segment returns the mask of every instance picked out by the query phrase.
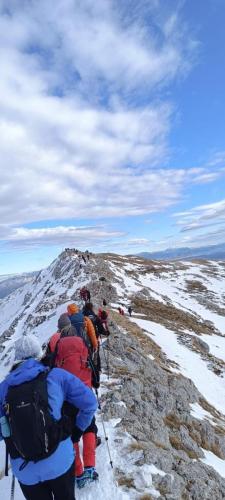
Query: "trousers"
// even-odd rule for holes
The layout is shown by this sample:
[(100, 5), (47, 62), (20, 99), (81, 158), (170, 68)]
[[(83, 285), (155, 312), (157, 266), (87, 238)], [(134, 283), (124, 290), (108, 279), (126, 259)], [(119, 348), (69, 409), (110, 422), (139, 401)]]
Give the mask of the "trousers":
[(93, 432), (87, 432), (89, 433), (84, 433), (82, 437), (83, 439), (83, 464), (81, 459), (79, 447), (79, 443), (74, 443), (75, 450), (76, 454), (75, 461), (75, 477), (80, 476), (83, 472), (83, 467), (95, 467), (95, 461), (96, 439), (96, 434)]
[(22, 491), (26, 500), (75, 500), (75, 494), (74, 489), (75, 485), (74, 470), (74, 462), (68, 471), (62, 475), (54, 479), (42, 482), (32, 485), (26, 485), (19, 483)]

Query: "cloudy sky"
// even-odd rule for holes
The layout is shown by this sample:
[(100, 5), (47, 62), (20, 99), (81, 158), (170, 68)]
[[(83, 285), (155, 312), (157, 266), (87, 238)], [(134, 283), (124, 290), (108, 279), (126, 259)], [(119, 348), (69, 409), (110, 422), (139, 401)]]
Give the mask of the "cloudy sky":
[(225, 34), (225, 9), (224, 0), (59, 0), (0, 0), (0, 155), (1, 159), (0, 206), (0, 274), (38, 269), (48, 264), (65, 247), (124, 253), (158, 250), (178, 246), (195, 246), (225, 242), (225, 71), (224, 56)]

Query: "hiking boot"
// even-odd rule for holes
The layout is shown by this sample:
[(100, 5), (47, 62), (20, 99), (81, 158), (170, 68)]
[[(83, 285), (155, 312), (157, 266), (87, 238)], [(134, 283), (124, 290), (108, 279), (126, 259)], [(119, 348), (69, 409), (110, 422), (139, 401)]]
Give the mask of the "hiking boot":
[(97, 436), (96, 434), (96, 448), (100, 445), (102, 441), (100, 436)]
[(92, 482), (98, 480), (98, 474), (95, 469), (95, 467), (88, 467), (84, 468), (84, 471), (82, 475), (76, 477), (76, 484), (79, 490), (80, 489), (81, 489)]

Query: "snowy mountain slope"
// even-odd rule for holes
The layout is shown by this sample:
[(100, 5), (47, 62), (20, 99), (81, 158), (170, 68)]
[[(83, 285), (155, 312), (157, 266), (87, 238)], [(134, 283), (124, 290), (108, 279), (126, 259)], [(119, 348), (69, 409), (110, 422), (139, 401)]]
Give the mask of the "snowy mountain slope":
[(38, 272), (32, 272), (30, 273), (24, 273), (12, 275), (0, 275), (0, 299), (2, 299), (11, 293), (18, 288), (23, 286), (27, 283), (31, 281), (37, 273)]
[[(102, 396), (112, 451), (116, 465), (112, 472), (105, 444), (98, 453), (98, 470), (102, 478), (101, 482), (80, 493), (78, 499), (88, 499), (96, 495), (99, 500), (133, 499), (150, 498), (160, 498), (186, 500), (193, 498), (225, 498), (225, 483), (222, 478), (225, 467), (225, 385), (224, 381), (225, 359), (225, 331), (224, 327), (225, 305), (225, 262), (168, 262), (146, 261), (137, 257), (123, 257), (112, 254), (92, 255), (86, 265), (74, 250), (66, 250), (47, 269), (40, 272), (32, 281), (0, 302), (0, 348), (1, 378), (6, 374), (11, 360), (14, 340), (23, 334), (33, 331), (44, 343), (56, 329), (58, 318), (70, 301), (79, 302), (79, 290), (84, 284), (88, 285), (95, 306), (100, 306), (104, 297), (110, 305), (113, 335), (110, 339), (110, 380), (103, 379)], [(130, 303), (134, 310), (133, 318), (121, 317), (115, 311), (120, 303), (125, 309)], [(190, 496), (203, 488), (203, 482), (196, 475), (200, 474), (208, 481), (211, 473), (211, 489), (204, 487), (203, 496)], [(138, 426), (138, 420), (143, 427), (148, 440), (144, 444), (144, 449), (139, 449), (141, 432)], [(159, 396), (155, 396), (156, 381), (152, 386), (153, 378), (164, 381), (164, 385), (157, 386), (159, 394), (164, 394), (162, 409)], [(165, 439), (166, 447), (161, 445), (159, 427)], [(135, 414), (135, 400), (143, 413)], [(147, 378), (147, 386), (142, 388), (143, 372)], [(4, 478), (4, 486), (6, 492), (9, 487), (9, 481)], [(189, 481), (193, 482), (193, 492), (188, 492)], [(133, 391), (137, 382), (140, 395)], [(213, 469), (207, 467), (203, 462), (213, 465)], [(103, 362), (107, 370), (105, 357), (102, 352)], [(119, 423), (113, 428), (115, 417)], [(101, 420), (99, 415), (99, 427), (101, 430)], [(188, 378), (195, 384), (190, 385)], [(175, 497), (175, 485), (178, 493)], [(181, 463), (186, 467), (184, 472)], [(156, 473), (154, 467), (161, 472)], [(16, 500), (20, 499), (19, 492)]]

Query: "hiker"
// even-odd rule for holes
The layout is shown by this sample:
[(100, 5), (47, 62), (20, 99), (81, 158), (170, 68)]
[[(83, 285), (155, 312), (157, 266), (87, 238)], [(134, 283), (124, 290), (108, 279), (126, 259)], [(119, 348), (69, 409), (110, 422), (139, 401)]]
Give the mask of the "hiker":
[(94, 312), (93, 305), (91, 302), (87, 302), (84, 306), (82, 311), (84, 315), (90, 318), (94, 326), (97, 339), (102, 335), (105, 335), (106, 333), (105, 329), (99, 316)]
[(86, 259), (82, 253), (82, 258), (84, 262), (85, 263), (86, 263)]
[(85, 302), (86, 293), (86, 289), (84, 285), (80, 290), (80, 296), (81, 300), (84, 300)]
[(105, 299), (103, 299), (103, 306), (107, 306), (107, 303)]
[(132, 313), (132, 311), (133, 311), (131, 306), (129, 306), (128, 309), (129, 316), (131, 317)]
[[(83, 338), (77, 335), (77, 330), (72, 324), (67, 314), (62, 314), (58, 321), (58, 332), (52, 336), (49, 342), (49, 346), (50, 352), (54, 354), (54, 365), (68, 371), (80, 379), (86, 385), (91, 388), (93, 379), (92, 364), (88, 348)], [(80, 457), (79, 442), (75, 443), (76, 458), (75, 459), (75, 469), (76, 483), (78, 488), (82, 488), (87, 483), (98, 479), (98, 475), (95, 469), (95, 455), (97, 435), (97, 427), (95, 423), (94, 416), (89, 426), (85, 431), (83, 435), (83, 465)]]
[(80, 336), (84, 335), (91, 351), (92, 351), (96, 350), (98, 346), (98, 342), (96, 336), (94, 327), (91, 320), (88, 317), (84, 316), (82, 312), (81, 312), (76, 304), (73, 303), (68, 305), (67, 309), (68, 315), (73, 326), (75, 327), (77, 331), (79, 336)]
[(91, 295), (89, 290), (84, 286), (80, 289), (80, 297), (85, 303), (90, 301)]
[[(16, 341), (15, 350), (14, 364), (10, 372), (0, 385), (0, 440), (4, 437), (10, 457), (12, 472), (19, 482), (22, 491), (26, 500), (51, 500), (54, 495), (54, 500), (75, 500), (74, 491), (74, 449), (72, 441), (77, 442), (92, 420), (97, 407), (96, 399), (92, 391), (81, 382), (78, 378), (64, 370), (57, 368), (50, 370), (41, 363), (42, 350), (37, 338), (32, 335), (26, 335)], [(64, 401), (72, 407), (78, 409), (77, 416), (70, 421), (63, 413), (63, 405)]]
[(100, 357), (100, 342), (101, 336), (106, 336), (107, 333), (103, 325), (101, 320), (95, 312), (94, 312), (92, 303), (86, 303), (83, 309), (83, 314), (89, 318), (92, 322), (95, 329), (96, 336), (98, 340), (98, 348), (96, 352), (96, 354), (93, 360), (93, 375), (92, 384), (95, 389), (98, 389), (100, 385), (101, 360)]
[(99, 308), (98, 313), (98, 315), (101, 321), (106, 333), (104, 333), (109, 335), (108, 323), (107, 318), (108, 320), (108, 313), (105, 309)]

